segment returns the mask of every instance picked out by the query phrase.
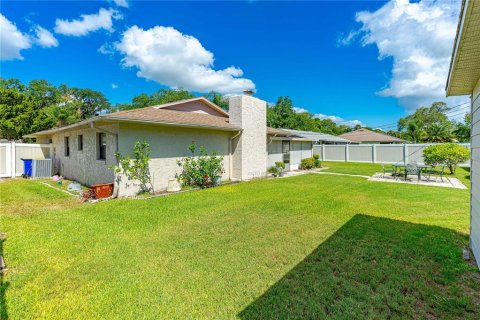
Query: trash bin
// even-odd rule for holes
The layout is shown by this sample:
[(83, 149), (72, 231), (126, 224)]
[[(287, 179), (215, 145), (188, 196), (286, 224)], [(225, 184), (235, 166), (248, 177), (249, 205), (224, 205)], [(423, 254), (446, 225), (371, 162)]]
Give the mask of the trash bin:
[(26, 177), (31, 177), (32, 175), (32, 159), (25, 159), (21, 158), (24, 164), (23, 176)]

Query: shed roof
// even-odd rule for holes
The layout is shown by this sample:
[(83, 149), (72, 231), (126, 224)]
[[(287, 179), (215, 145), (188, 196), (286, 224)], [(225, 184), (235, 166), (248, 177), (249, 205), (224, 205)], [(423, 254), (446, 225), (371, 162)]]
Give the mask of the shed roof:
[(347, 139), (354, 142), (369, 142), (390, 143), (395, 143), (404, 142), (404, 140), (385, 134), (376, 132), (363, 128), (357, 130), (340, 135), (340, 137)]
[(480, 78), (480, 1), (468, 0), (463, 0), (459, 18), (456, 37), (454, 43), (446, 89), (447, 96), (466, 95), (471, 94), (476, 84)]

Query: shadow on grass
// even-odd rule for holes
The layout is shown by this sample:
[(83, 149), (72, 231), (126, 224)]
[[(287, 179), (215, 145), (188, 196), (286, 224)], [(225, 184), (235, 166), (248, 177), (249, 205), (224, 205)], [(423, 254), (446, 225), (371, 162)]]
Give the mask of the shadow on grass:
[(466, 236), (444, 228), (410, 223), (358, 214), (354, 217), (258, 298), (237, 315), (242, 319), (268, 319), (381, 318), (443, 318), (480, 319), (480, 282), (473, 266), (462, 260), (461, 248), (467, 245), (468, 240)]
[[(8, 282), (4, 282), (4, 275), (1, 269), (0, 271), (0, 319), (4, 320), (8, 319), (7, 307), (6, 302), (6, 296), (5, 298), (7, 288), (8, 288), (9, 283)], [(3, 256), (3, 244), (5, 241), (5, 239), (0, 238), (0, 256)]]

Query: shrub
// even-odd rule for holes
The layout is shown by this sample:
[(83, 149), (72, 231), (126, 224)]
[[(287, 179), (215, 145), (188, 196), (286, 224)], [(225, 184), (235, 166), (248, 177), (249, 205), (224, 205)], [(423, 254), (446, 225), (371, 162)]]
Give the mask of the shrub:
[(278, 175), (280, 170), (279, 167), (275, 166), (270, 166), (272, 167), (269, 167), (267, 171), (272, 174), (276, 176), (277, 175)]
[(423, 154), (426, 164), (433, 165), (441, 165), (446, 164), (449, 169), (451, 174), (455, 173), (456, 166), (460, 163), (464, 162), (469, 159), (470, 154), (468, 148), (453, 143), (447, 144), (441, 144), (429, 146), (423, 150)]
[(319, 154), (313, 154), (313, 158), (316, 160), (319, 160), (320, 156)]
[(188, 186), (198, 186), (202, 188), (212, 186), (214, 185), (216, 177), (220, 176), (223, 172), (223, 156), (218, 156), (214, 150), (209, 156), (206, 149), (201, 145), (198, 149), (198, 155), (195, 154), (197, 149), (195, 142), (193, 140), (192, 143), (188, 148), (192, 155), (177, 161), (178, 166), (182, 167), (182, 172), (176, 176), (178, 180), (183, 187)]
[(129, 180), (136, 181), (140, 182), (140, 193), (151, 192), (152, 188), (149, 167), (150, 154), (151, 150), (150, 145), (144, 140), (141, 142), (137, 140), (133, 148), (134, 154), (134, 159), (121, 155), (119, 151), (114, 154), (120, 163), (116, 166), (110, 167), (114, 170), (115, 174), (124, 174)]
[(315, 159), (312, 157), (308, 158), (305, 158), (301, 160), (300, 168), (303, 169), (307, 170), (311, 169), (315, 167)]
[(278, 161), (280, 162), (275, 162), (275, 167), (276, 167), (280, 170), (278, 171), (282, 171), (284, 170), (286, 166), (284, 162)]

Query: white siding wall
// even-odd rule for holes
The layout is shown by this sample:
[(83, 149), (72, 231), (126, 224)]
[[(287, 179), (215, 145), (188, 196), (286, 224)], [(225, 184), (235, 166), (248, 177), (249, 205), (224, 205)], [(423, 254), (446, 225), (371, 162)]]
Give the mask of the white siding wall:
[(479, 80), (472, 95), (472, 125), (471, 148), (472, 152), (471, 169), (471, 228), (470, 241), (473, 252), (476, 258), (477, 263), (480, 268), (480, 80)]

